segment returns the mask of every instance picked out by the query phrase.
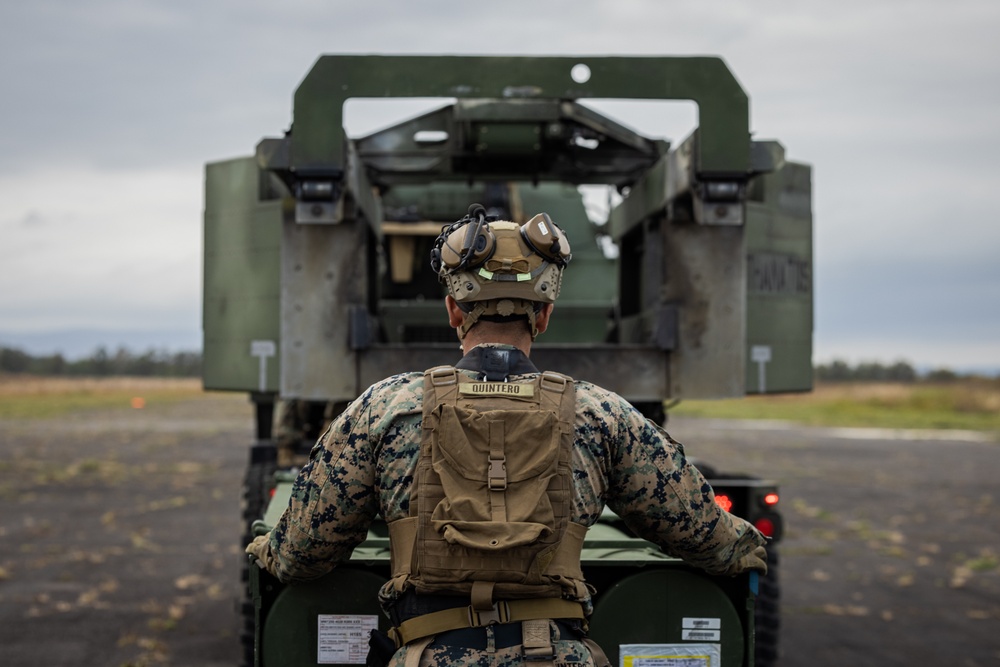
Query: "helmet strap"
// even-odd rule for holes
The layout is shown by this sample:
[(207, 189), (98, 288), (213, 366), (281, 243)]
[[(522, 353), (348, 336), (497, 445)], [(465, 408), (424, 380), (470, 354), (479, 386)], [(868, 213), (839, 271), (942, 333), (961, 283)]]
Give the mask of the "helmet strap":
[[(481, 301), (475, 303), (471, 310), (465, 314), (462, 324), (457, 331), (459, 340), (463, 340), (469, 331), (489, 309), (488, 301)], [(536, 324), (536, 314), (533, 308), (529, 306), (523, 313), (527, 317), (531, 334), (531, 340), (534, 341), (539, 333)]]
[(536, 325), (536, 314), (533, 308), (529, 308), (526, 314), (528, 318), (529, 323), (531, 332), (531, 340), (534, 341), (538, 335), (538, 331)]
[(478, 322), (479, 318), (486, 310), (486, 306), (484, 302), (477, 302), (473, 309), (466, 314), (461, 325), (458, 329), (458, 334), (459, 340), (463, 340), (470, 329)]

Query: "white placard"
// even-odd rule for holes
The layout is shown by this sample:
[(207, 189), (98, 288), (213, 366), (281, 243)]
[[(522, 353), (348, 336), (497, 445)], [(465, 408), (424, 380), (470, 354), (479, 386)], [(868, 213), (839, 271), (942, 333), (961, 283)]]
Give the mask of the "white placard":
[(751, 361), (758, 363), (758, 392), (762, 394), (766, 392), (766, 366), (772, 359), (772, 350), (770, 346), (762, 345), (756, 345), (751, 347)]
[(682, 629), (682, 640), (687, 641), (697, 641), (702, 642), (709, 641), (716, 642), (720, 641), (721, 636), (721, 632), (716, 630)]
[(276, 343), (272, 340), (251, 340), (250, 352), (251, 356), (264, 357), (271, 357), (276, 355)]
[(276, 355), (277, 347), (275, 341), (271, 340), (252, 340), (250, 346), (250, 354), (259, 358), (259, 378), (258, 385), (259, 391), (263, 393), (267, 390), (267, 359)]
[(710, 656), (687, 656), (671, 655), (668, 656), (636, 657), (630, 667), (711, 667)]
[(697, 644), (689, 643), (687, 644), (626, 644), (620, 645), (620, 667), (721, 667), (721, 644)]
[(694, 629), (717, 630), (721, 630), (721, 618), (705, 618), (685, 617), (682, 621), (682, 628), (687, 629)]
[(369, 646), (369, 636), (372, 630), (377, 629), (378, 623), (378, 615), (318, 615), (318, 637), (317, 664), (365, 664)]

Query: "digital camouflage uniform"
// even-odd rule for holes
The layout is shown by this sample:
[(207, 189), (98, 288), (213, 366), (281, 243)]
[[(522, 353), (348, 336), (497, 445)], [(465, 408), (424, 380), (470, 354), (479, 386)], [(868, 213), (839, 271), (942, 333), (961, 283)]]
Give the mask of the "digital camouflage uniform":
[[(279, 581), (303, 580), (321, 576), (346, 559), (366, 537), (369, 524), (379, 512), (388, 523), (409, 516), (410, 496), (421, 445), (423, 373), (407, 373), (393, 376), (370, 387), (337, 418), (321, 438), (294, 485), (289, 507), (269, 534), (258, 538), (247, 548)], [(571, 456), (574, 486), (570, 520), (586, 526), (595, 524), (606, 504), (637, 534), (661, 546), (665, 552), (713, 574), (735, 574), (760, 563), (750, 553), (766, 541), (749, 523), (718, 508), (709, 484), (695, 468), (687, 463), (682, 446), (618, 395), (586, 382), (576, 381), (575, 445)], [(521, 664), (524, 658), (519, 647), (479, 650), (431, 644), (422, 656), (421, 665), (439, 664), (491, 666)], [(552, 635), (557, 665), (589, 661), (588, 651), (580, 641), (560, 639), (557, 632)], [(379, 595), (384, 608), (393, 604), (395, 592), (387, 585)], [(396, 652), (392, 665), (403, 667), (406, 649)], [(589, 615), (590, 599), (580, 600)], [(459, 371), (475, 381), (475, 372)], [(494, 636), (488, 628), (487, 643)], [(515, 382), (528, 376), (512, 376)]]

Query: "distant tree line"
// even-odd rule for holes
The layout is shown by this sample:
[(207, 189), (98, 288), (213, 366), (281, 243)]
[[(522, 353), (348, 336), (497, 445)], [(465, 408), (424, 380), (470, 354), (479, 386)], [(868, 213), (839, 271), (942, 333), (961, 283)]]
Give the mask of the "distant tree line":
[(936, 382), (946, 382), (956, 380), (963, 376), (949, 369), (944, 368), (932, 370), (921, 374), (911, 365), (903, 360), (887, 365), (874, 362), (864, 362), (853, 366), (841, 360), (835, 360), (828, 364), (821, 364), (814, 366), (815, 378), (820, 381), (833, 382), (849, 381), (860, 382), (896, 382), (909, 383), (921, 380)]
[[(141, 354), (135, 354), (121, 346), (112, 354), (103, 346), (97, 348), (91, 356), (71, 361), (58, 354), (46, 356), (34, 356), (17, 349), (0, 346), (0, 373), (19, 373), (56, 376), (131, 376), (200, 377), (202, 369), (202, 354), (198, 352), (165, 352), (151, 349)], [(924, 380), (939, 382), (957, 380), (962, 376), (948, 369), (937, 369), (921, 374), (909, 363), (901, 361), (886, 365), (880, 363), (868, 362), (851, 365), (839, 359), (830, 363), (816, 365), (814, 369), (816, 380), (830, 382), (847, 381), (900, 382), (906, 383)]]
[(148, 376), (171, 377), (197, 377), (201, 375), (202, 365), (202, 356), (200, 352), (169, 352), (150, 349), (144, 353), (136, 354), (121, 346), (112, 354), (103, 346), (97, 348), (91, 356), (75, 360), (66, 360), (62, 354), (43, 356), (34, 356), (18, 349), (0, 346), (0, 373), (19, 373), (52, 376)]

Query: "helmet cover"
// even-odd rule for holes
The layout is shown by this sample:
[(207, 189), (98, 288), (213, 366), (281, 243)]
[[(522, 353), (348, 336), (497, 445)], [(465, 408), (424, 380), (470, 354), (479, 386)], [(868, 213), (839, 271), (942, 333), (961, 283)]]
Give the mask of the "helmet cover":
[(564, 232), (544, 213), (539, 213), (521, 226), (514, 222), (487, 218), (481, 205), (473, 204), (466, 217), (443, 229), (431, 253), (431, 265), (448, 292), (468, 315), (461, 331), (462, 336), (482, 315), (489, 319), (507, 318), (518, 315), (527, 315), (532, 329), (532, 338), (536, 335), (534, 315), (539, 304), (554, 303), (560, 292), (562, 271), (571, 258), (569, 242)]

